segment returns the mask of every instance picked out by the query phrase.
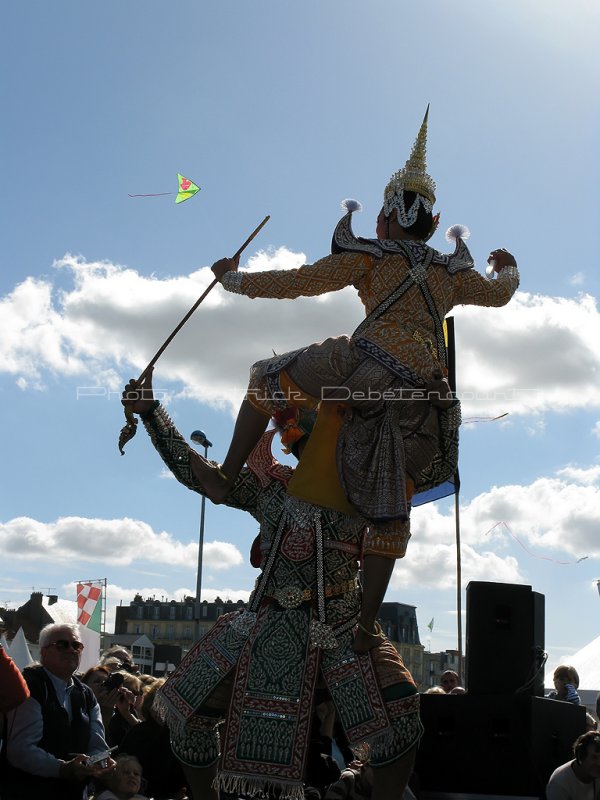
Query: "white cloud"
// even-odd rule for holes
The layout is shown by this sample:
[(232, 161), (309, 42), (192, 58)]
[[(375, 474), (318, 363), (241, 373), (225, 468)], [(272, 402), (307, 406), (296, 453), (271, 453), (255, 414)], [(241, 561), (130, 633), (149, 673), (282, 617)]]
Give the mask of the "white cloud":
[(549, 297), (518, 292), (507, 307), (489, 310), (467, 305), (456, 310), (458, 387), (469, 413), (501, 413), (507, 411), (514, 414), (552, 410), (563, 411), (576, 408), (592, 408), (600, 405), (597, 376), (600, 368), (600, 356), (593, 344), (600, 335), (600, 316), (595, 299), (589, 295), (581, 295), (576, 298)]
[[(597, 533), (600, 523), (600, 487), (589, 485), (572, 483), (556, 478), (541, 477), (528, 486), (514, 485), (495, 487), (489, 492), (478, 496), (461, 511), (461, 525), (464, 541), (478, 547), (488, 545), (492, 547), (508, 543), (512, 539), (528, 552), (523, 557), (564, 561), (566, 555), (570, 564), (583, 557), (600, 557), (600, 544)], [(500, 521), (506, 525), (497, 525)]]
[[(427, 544), (410, 541), (408, 553), (411, 562), (405, 568), (401, 561), (395, 568), (391, 583), (392, 588), (399, 589), (414, 587), (429, 588), (439, 590), (453, 588), (456, 584), (456, 548), (454, 544), (431, 543)], [(511, 557), (502, 557), (488, 551), (479, 554), (471, 545), (461, 545), (461, 567), (463, 588), (471, 581), (498, 581), (508, 583), (523, 583), (524, 579), (515, 558)]]
[[(597, 535), (600, 524), (600, 466), (585, 469), (566, 467), (558, 473), (559, 477), (541, 477), (529, 485), (512, 485), (493, 488), (460, 507), (462, 578), (464, 587), (472, 580), (490, 580), (511, 583), (525, 583), (523, 570), (527, 571), (528, 563), (540, 560), (573, 566), (582, 558), (600, 558), (600, 542)], [(397, 563), (392, 580), (392, 587), (397, 589), (414, 586), (447, 589), (456, 584), (456, 560), (454, 510), (449, 505), (444, 513), (440, 504), (418, 507), (413, 510), (411, 524), (413, 535), (408, 547), (406, 567), (402, 560)], [(517, 557), (505, 554), (509, 548)]]
[(587, 468), (581, 468), (569, 466), (557, 471), (557, 475), (573, 482), (588, 485), (594, 484), (600, 482), (600, 465)]
[[(25, 516), (0, 524), (0, 552), (10, 554), (11, 558), (32, 561), (42, 558), (47, 561), (62, 563), (75, 560), (119, 567), (142, 564), (148, 562), (171, 566), (189, 566), (196, 563), (198, 547), (196, 543), (183, 544), (167, 532), (155, 532), (146, 522), (126, 518), (109, 520), (74, 517), (59, 518), (56, 522), (44, 523)], [(244, 556), (232, 543), (217, 541), (204, 543), (204, 562), (207, 568), (219, 570), (242, 564)]]
[(578, 286), (582, 285), (585, 281), (585, 276), (583, 272), (578, 272), (570, 276), (569, 283), (574, 286)]
[[(27, 279), (0, 301), (0, 370), (13, 375), (22, 389), (42, 388), (46, 373), (81, 377), (83, 382), (115, 390), (133, 373), (139, 373), (171, 331), (214, 277), (207, 266), (186, 276), (161, 279), (143, 276), (131, 268), (67, 255), (54, 266), (72, 278), (72, 288), (56, 291), (50, 279)], [(600, 317), (594, 298), (589, 295), (567, 298), (518, 293), (507, 307), (499, 309), (463, 307), (456, 310), (458, 382), (465, 415), (509, 413), (513, 414), (600, 407), (597, 377), (600, 366), (600, 353), (591, 344), (600, 338)], [(354, 329), (364, 312), (352, 287), (320, 298), (301, 298), (293, 301), (251, 300), (215, 288), (160, 360), (154, 383), (173, 381), (182, 386), (184, 395), (237, 410), (250, 365), (256, 360)], [(249, 270), (297, 267), (305, 256), (280, 248), (273, 252), (259, 252), (248, 261)]]
[(592, 431), (592, 435), (596, 436), (596, 437), (600, 438), (600, 421), (597, 421), (593, 427)]
[(293, 253), (283, 246), (277, 249), (263, 250), (259, 251), (248, 259), (246, 266), (249, 272), (258, 272), (273, 269), (289, 269), (298, 268), (306, 263), (306, 257), (304, 253)]
[[(412, 537), (409, 543), (406, 559), (397, 562), (392, 579), (392, 587), (398, 589), (405, 587), (426, 587), (438, 589), (447, 589), (456, 586), (456, 555), (454, 511), (450, 506), (444, 514), (441, 504), (428, 504), (414, 509), (411, 518)], [(463, 587), (473, 580), (491, 580), (512, 583), (524, 582), (517, 560), (511, 556), (499, 555), (492, 551), (499, 549), (494, 541), (486, 541), (468, 534), (471, 526), (471, 504), (461, 509), (461, 529), (465, 530), (462, 535), (461, 554)], [(484, 505), (486, 495), (482, 495), (480, 500)]]

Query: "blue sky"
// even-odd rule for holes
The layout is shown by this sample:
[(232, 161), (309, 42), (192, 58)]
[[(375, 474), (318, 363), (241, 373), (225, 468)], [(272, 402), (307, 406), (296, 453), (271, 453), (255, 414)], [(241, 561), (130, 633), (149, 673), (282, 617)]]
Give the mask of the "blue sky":
[[(501, 245), (515, 253), (521, 269), (520, 292), (505, 310), (457, 309), (458, 378), (466, 419), (509, 412), (502, 422), (472, 422), (463, 427), (461, 456), (464, 580), (524, 582), (546, 595), (546, 642), (552, 664), (597, 637), (600, 603), (594, 581), (600, 577), (600, 426), (597, 237), (600, 115), (597, 102), (599, 7), (584, 0), (549, 3), (533, 0), (412, 3), (387, 0), (308, 0), (301, 4), (270, 0), (224, 4), (189, 2), (21, 2), (3, 8), (0, 98), (3, 107), (0, 266), (0, 395), (4, 420), (0, 489), (0, 603), (20, 604), (33, 588), (55, 588), (67, 598), (77, 578), (107, 577), (110, 610), (136, 593), (177, 598), (194, 589), (199, 499), (168, 478), (143, 431), (120, 458), (115, 444), (122, 421), (118, 395), (125, 380), (141, 371), (160, 343), (210, 281), (209, 264), (236, 249), (267, 212), (272, 219), (246, 253), (246, 268), (289, 268), (326, 254), (343, 197), (358, 197), (365, 210), (354, 219), (357, 233), (372, 236), (384, 186), (406, 159), (427, 103), (431, 103), (428, 158), (443, 219), (432, 246), (448, 250), (442, 231), (453, 222), (469, 225), (471, 250), (481, 271), (490, 250)], [(155, 379), (182, 434), (202, 427), (214, 444), (211, 456), (223, 458), (251, 362), (260, 357), (354, 329), (362, 314), (352, 289), (319, 300), (251, 301), (216, 290), (159, 363)], [(387, 599), (416, 604), (423, 642), (433, 616), (432, 650), (456, 646), (452, 502), (415, 510), (409, 554), (397, 567)], [(246, 556), (256, 528), (243, 514), (207, 507), (204, 596), (246, 597), (255, 576)], [(180, 207), (169, 197), (129, 199), (128, 194), (173, 191), (178, 170), (198, 182), (203, 191)]]

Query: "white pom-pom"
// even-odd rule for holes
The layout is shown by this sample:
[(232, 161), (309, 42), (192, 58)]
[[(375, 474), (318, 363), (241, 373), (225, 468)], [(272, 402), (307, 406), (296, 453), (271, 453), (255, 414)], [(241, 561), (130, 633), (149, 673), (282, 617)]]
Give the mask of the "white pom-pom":
[(454, 243), (460, 238), (464, 240), (468, 239), (470, 235), (470, 231), (465, 225), (459, 224), (455, 224), (450, 227), (446, 232), (445, 237), (448, 242)]
[(354, 199), (348, 199), (344, 199), (341, 203), (341, 207), (347, 211), (347, 212), (362, 211), (362, 206), (360, 202)]

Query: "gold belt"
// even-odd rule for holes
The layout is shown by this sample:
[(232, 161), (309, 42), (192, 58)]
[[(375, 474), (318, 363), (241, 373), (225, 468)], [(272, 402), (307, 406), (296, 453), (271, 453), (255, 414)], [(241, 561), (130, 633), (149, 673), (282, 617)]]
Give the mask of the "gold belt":
[[(307, 602), (317, 597), (317, 591), (313, 589), (309, 589), (301, 590), (300, 588), (292, 586), (287, 586), (276, 590), (272, 596), (278, 603), (282, 607), (288, 609), (299, 607), (302, 603)], [(324, 593), (325, 597), (330, 597), (344, 594), (358, 587), (358, 581), (354, 578), (338, 584), (329, 584), (324, 587)]]

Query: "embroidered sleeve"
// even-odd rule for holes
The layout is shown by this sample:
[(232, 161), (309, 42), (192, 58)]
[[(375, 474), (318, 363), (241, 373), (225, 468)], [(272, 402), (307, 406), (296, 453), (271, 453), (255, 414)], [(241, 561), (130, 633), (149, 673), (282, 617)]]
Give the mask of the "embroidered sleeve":
[[(192, 463), (197, 454), (195, 450), (188, 445), (184, 438), (179, 432), (163, 407), (159, 403), (155, 409), (141, 419), (154, 446), (164, 462), (177, 480), (191, 490), (204, 494), (203, 490), (192, 469)], [(254, 515), (256, 510), (257, 500), (260, 488), (257, 479), (249, 469), (243, 469), (238, 477), (234, 486), (226, 498), (225, 505), (248, 511)]]
[(328, 256), (311, 265), (306, 265), (297, 269), (256, 272), (245, 271), (226, 273), (222, 280), (223, 287), (229, 291), (243, 294), (251, 298), (293, 299), (302, 296), (315, 296), (340, 289), (360, 282), (370, 270), (371, 262), (367, 255), (352, 253), (343, 253)]
[(519, 285), (519, 273), (517, 267), (504, 267), (495, 280), (484, 277), (476, 271), (471, 269), (457, 273), (454, 285), (454, 304), (468, 304), (499, 307), (507, 304), (512, 297)]

